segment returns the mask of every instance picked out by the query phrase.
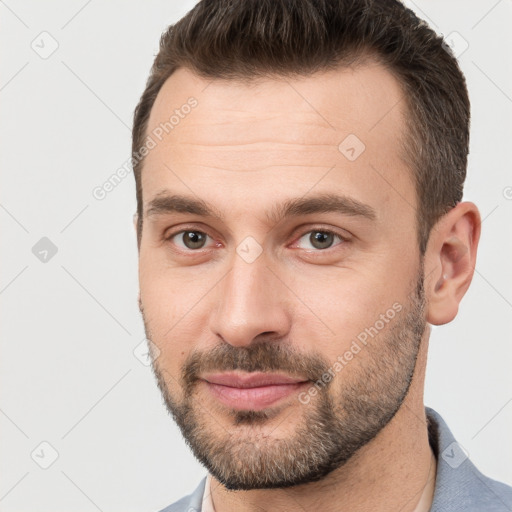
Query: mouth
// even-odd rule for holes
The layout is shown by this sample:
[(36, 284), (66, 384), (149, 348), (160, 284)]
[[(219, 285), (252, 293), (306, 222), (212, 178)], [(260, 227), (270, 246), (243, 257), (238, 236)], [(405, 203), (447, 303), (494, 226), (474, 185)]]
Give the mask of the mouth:
[(305, 387), (309, 384), (309, 380), (289, 376), (282, 374), (258, 373), (243, 374), (237, 373), (220, 373), (202, 376), (202, 379), (206, 384), (209, 391), (214, 398), (230, 408), (241, 410), (262, 410), (274, 405)]

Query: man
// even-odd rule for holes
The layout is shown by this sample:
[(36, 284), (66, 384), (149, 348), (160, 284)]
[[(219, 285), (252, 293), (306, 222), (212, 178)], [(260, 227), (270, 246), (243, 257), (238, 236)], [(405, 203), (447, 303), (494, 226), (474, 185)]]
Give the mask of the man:
[(133, 149), (138, 208), (135, 221), (139, 252), (140, 308), (153, 357), (153, 370), (167, 407), (196, 457), (209, 470), (195, 491), (164, 511), (402, 511), (512, 511), (512, 488), (483, 476), (469, 461), (440, 416), (422, 402), (430, 326), (446, 324), (453, 319), (473, 277), (481, 220), (476, 205), (462, 201), (469, 139), (469, 103), (464, 77), (442, 39), (396, 0), (203, 0), (163, 35), (147, 86), (134, 114)]

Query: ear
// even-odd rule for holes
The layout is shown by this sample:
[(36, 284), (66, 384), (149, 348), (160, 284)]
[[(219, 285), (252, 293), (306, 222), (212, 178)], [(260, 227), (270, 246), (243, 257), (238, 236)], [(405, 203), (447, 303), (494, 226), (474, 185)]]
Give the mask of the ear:
[(425, 266), (426, 278), (425, 291), (428, 299), (427, 322), (434, 325), (446, 324), (454, 319), (458, 311), (459, 304), (468, 289), (473, 277), (476, 260), (477, 249), (481, 230), (481, 220), (479, 211), (475, 204), (470, 202), (461, 202), (442, 217), (432, 229), (425, 255)]
[(139, 240), (138, 225), (138, 214), (136, 211), (133, 216), (133, 223), (137, 240), (138, 249), (140, 250)]

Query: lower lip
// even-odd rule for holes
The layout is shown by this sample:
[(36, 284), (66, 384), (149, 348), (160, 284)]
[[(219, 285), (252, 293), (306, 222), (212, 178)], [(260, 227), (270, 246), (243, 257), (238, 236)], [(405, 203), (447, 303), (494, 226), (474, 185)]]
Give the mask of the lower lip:
[(307, 386), (309, 382), (301, 382), (288, 384), (270, 385), (252, 388), (236, 388), (212, 383), (205, 381), (209, 390), (221, 403), (232, 408), (243, 410), (262, 410), (274, 404), (296, 392), (303, 387)]

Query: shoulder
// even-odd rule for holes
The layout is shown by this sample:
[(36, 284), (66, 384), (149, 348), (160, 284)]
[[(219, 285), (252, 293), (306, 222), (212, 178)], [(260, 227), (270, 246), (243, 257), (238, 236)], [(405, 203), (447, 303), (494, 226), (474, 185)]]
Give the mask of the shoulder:
[(442, 417), (433, 409), (426, 407), (429, 431), (429, 440), (437, 459), (436, 483), (431, 512), (480, 512), (484, 510), (488, 512), (512, 512), (512, 487), (483, 475), (470, 460), (462, 447), (457, 442)]
[(206, 481), (206, 477), (204, 477), (196, 488), (193, 492), (170, 505), (164, 509), (163, 509), (158, 512), (200, 512)]

